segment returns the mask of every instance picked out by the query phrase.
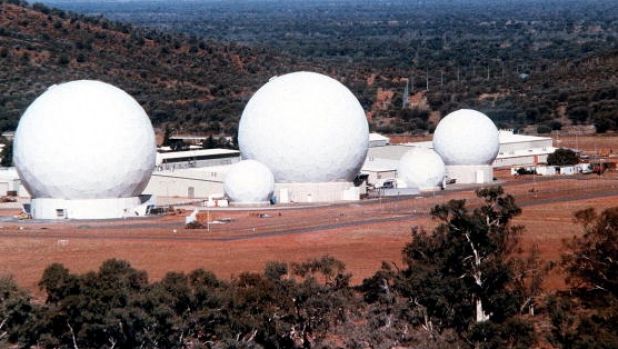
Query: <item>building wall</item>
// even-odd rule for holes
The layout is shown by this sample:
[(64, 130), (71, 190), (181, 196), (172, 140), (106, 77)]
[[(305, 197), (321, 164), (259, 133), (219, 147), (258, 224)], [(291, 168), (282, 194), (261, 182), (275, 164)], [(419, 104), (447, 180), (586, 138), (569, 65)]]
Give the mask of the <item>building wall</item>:
[(388, 140), (370, 140), (369, 142), (369, 146), (370, 148), (379, 147), (383, 147), (388, 145)]
[(374, 186), (379, 183), (380, 183), (385, 179), (392, 179), (396, 178), (397, 174), (397, 170), (383, 171), (370, 171), (364, 170), (366, 171), (361, 171), (369, 176), (368, 177), (367, 183)]
[(172, 197), (197, 198), (206, 199), (211, 195), (224, 194), (223, 182), (173, 176), (154, 173), (149, 183), (144, 192), (146, 194), (163, 197)]
[(389, 146), (381, 147), (369, 148), (367, 157), (370, 159), (383, 159), (398, 160), (408, 151), (412, 148), (412, 146), (402, 145), (387, 145)]
[(140, 216), (139, 206), (143, 203), (137, 196), (132, 198), (94, 199), (86, 199), (72, 200), (43, 198), (33, 199), (30, 204), (30, 213), (34, 219), (44, 219), (48, 220), (65, 219), (111, 219)]
[(156, 169), (158, 171), (163, 171), (179, 169), (197, 168), (230, 165), (240, 161), (240, 156), (235, 156), (233, 157), (221, 158), (217, 159), (199, 160), (187, 161), (164, 163), (160, 164)]
[(546, 149), (552, 148), (552, 139), (542, 139), (538, 140), (533, 140), (525, 141), (510, 143), (502, 143), (500, 146), (499, 153), (506, 155), (511, 152), (524, 151), (530, 149), (539, 149), (548, 148)]
[(16, 192), (18, 197), (29, 198), (30, 194), (22, 184), (21, 186), (21, 181), (19, 178), (15, 179), (4, 179), (0, 178), (0, 196), (6, 196), (9, 190), (10, 191)]
[[(450, 165), (446, 167), (448, 179), (456, 179), (456, 184), (478, 184), (489, 183), (493, 182), (493, 170), (492, 166), (488, 165)], [(479, 175), (482, 178), (479, 181)]]
[(328, 182), (326, 183), (276, 183), (275, 186), (274, 196), (276, 201), (280, 200), (282, 189), (287, 189), (290, 202), (303, 203), (331, 202), (342, 201), (344, 198), (344, 192), (355, 185), (351, 182)]
[(523, 167), (534, 166), (541, 162), (541, 158), (544, 158), (546, 161), (546, 155), (542, 156), (526, 156), (506, 158), (496, 159), (492, 166), (496, 168), (507, 167), (519, 166)]

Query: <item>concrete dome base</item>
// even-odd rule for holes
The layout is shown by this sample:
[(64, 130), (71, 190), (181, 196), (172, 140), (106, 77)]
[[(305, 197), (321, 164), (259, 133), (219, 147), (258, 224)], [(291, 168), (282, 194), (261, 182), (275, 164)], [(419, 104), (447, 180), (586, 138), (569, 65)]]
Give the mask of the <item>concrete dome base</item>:
[(341, 182), (299, 183), (276, 183), (275, 188), (274, 195), (277, 203), (319, 203), (330, 202), (351, 201), (360, 200), (359, 188), (355, 187), (354, 183), (346, 181)]
[(447, 165), (446, 168), (447, 175), (449, 179), (456, 179), (456, 184), (484, 184), (493, 182), (493, 169), (491, 165)]
[(141, 215), (135, 210), (142, 204), (142, 200), (138, 197), (132, 197), (130, 198), (92, 199), (64, 199), (38, 198), (32, 199), (30, 206), (30, 213), (33, 219), (53, 220), (70, 219), (109, 219), (133, 217)]
[(270, 201), (262, 201), (258, 202), (230, 202), (229, 205), (231, 207), (245, 208), (254, 207), (259, 208), (268, 207), (271, 205)]

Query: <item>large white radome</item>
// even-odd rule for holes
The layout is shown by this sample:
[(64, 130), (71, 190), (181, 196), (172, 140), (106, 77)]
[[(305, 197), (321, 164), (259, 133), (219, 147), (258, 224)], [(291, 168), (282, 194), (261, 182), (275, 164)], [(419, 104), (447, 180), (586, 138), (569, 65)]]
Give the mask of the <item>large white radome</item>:
[(141, 194), (148, 182), (155, 165), (156, 147), (152, 125), (143, 108), (130, 96), (122, 90), (103, 82), (82, 80), (52, 86), (32, 103), (21, 118), (16, 132), (14, 144), (14, 162), (24, 184), (33, 198), (80, 199), (103, 199), (136, 197)]
[(499, 149), (499, 138), (498, 131), (494, 123), (484, 114), (474, 110), (466, 109), (462, 109), (449, 114), (440, 121), (433, 135), (433, 146), (435, 150), (442, 158), (447, 165), (480, 165), (491, 164), (497, 156)]
[(266, 166), (259, 162), (254, 160), (243, 160), (231, 166), (226, 175), (224, 181), (224, 190), (227, 195), (233, 202), (242, 203), (259, 203), (269, 201), (274, 189), (274, 177), (272, 173)]
[(409, 188), (418, 188), (422, 190), (435, 188), (441, 185), (446, 173), (445, 164), (439, 155), (432, 149), (424, 148), (413, 148), (405, 153), (403, 157), (399, 161), (397, 173), (398, 178), (404, 181)]
[(258, 90), (245, 107), (239, 126), (239, 145), (243, 159), (256, 159), (272, 170), (277, 182), (316, 182), (350, 181), (357, 175), (365, 159), (368, 148), (368, 124), (362, 107), (355, 96), (341, 83), (329, 77), (320, 74), (308, 72), (296, 72), (274, 78)]

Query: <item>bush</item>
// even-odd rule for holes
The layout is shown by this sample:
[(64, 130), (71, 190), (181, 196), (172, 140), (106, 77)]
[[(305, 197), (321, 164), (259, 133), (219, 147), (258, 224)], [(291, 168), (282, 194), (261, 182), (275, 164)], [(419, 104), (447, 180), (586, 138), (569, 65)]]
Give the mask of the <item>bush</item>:
[(552, 128), (550, 126), (546, 125), (539, 125), (537, 128), (537, 133), (542, 134), (547, 134), (551, 132), (552, 130)]
[(547, 157), (547, 161), (548, 165), (557, 166), (569, 166), (577, 164), (580, 161), (577, 155), (573, 150), (567, 149), (562, 148), (558, 149)]
[(70, 60), (68, 56), (64, 54), (63, 54), (59, 56), (57, 61), (59, 65), (65, 66), (69, 64)]

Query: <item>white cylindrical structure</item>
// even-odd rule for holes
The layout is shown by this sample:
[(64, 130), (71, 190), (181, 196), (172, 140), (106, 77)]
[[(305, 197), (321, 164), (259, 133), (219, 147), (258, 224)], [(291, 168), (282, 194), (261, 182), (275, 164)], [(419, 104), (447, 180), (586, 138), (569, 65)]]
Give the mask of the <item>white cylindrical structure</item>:
[(233, 203), (244, 204), (259, 204), (269, 202), (274, 189), (274, 177), (271, 171), (263, 164), (255, 160), (243, 160), (231, 166), (227, 172), (224, 181), (224, 191)]
[(32, 103), (21, 118), (15, 135), (14, 148), (14, 163), (23, 183), (33, 198), (31, 206), (33, 218), (46, 219), (68, 218), (85, 219), (119, 218), (133, 215), (132, 208), (140, 204), (138, 197), (147, 185), (155, 165), (156, 147), (152, 125), (145, 111), (132, 97), (122, 90), (111, 85), (97, 81), (81, 80), (52, 86)]
[(358, 174), (367, 154), (368, 146), (368, 123), (363, 109), (353, 93), (339, 82), (324, 75), (308, 72), (295, 72), (272, 79), (255, 93), (244, 109), (239, 126), (239, 146), (243, 158), (258, 160), (271, 169), (278, 183), (317, 183), (351, 181)]
[(489, 165), (494, 161), (499, 151), (499, 135), (498, 130), (493, 122), (484, 114), (475, 110), (465, 109), (461, 109), (449, 114), (440, 121), (437, 126), (433, 136), (433, 146), (435, 150), (442, 158), (447, 165)]
[(481, 184), (493, 182), (493, 171), (492, 164), (499, 152), (499, 133), (494, 123), (483, 113), (468, 109), (461, 109), (449, 114), (440, 121), (433, 135), (433, 147), (447, 165), (447, 177), (454, 180), (459, 184)]
[(445, 164), (439, 155), (433, 149), (423, 148), (413, 148), (405, 153), (398, 163), (397, 176), (401, 180), (410, 188), (418, 188), (422, 190), (429, 190), (434, 189), (442, 185), (446, 172)]

